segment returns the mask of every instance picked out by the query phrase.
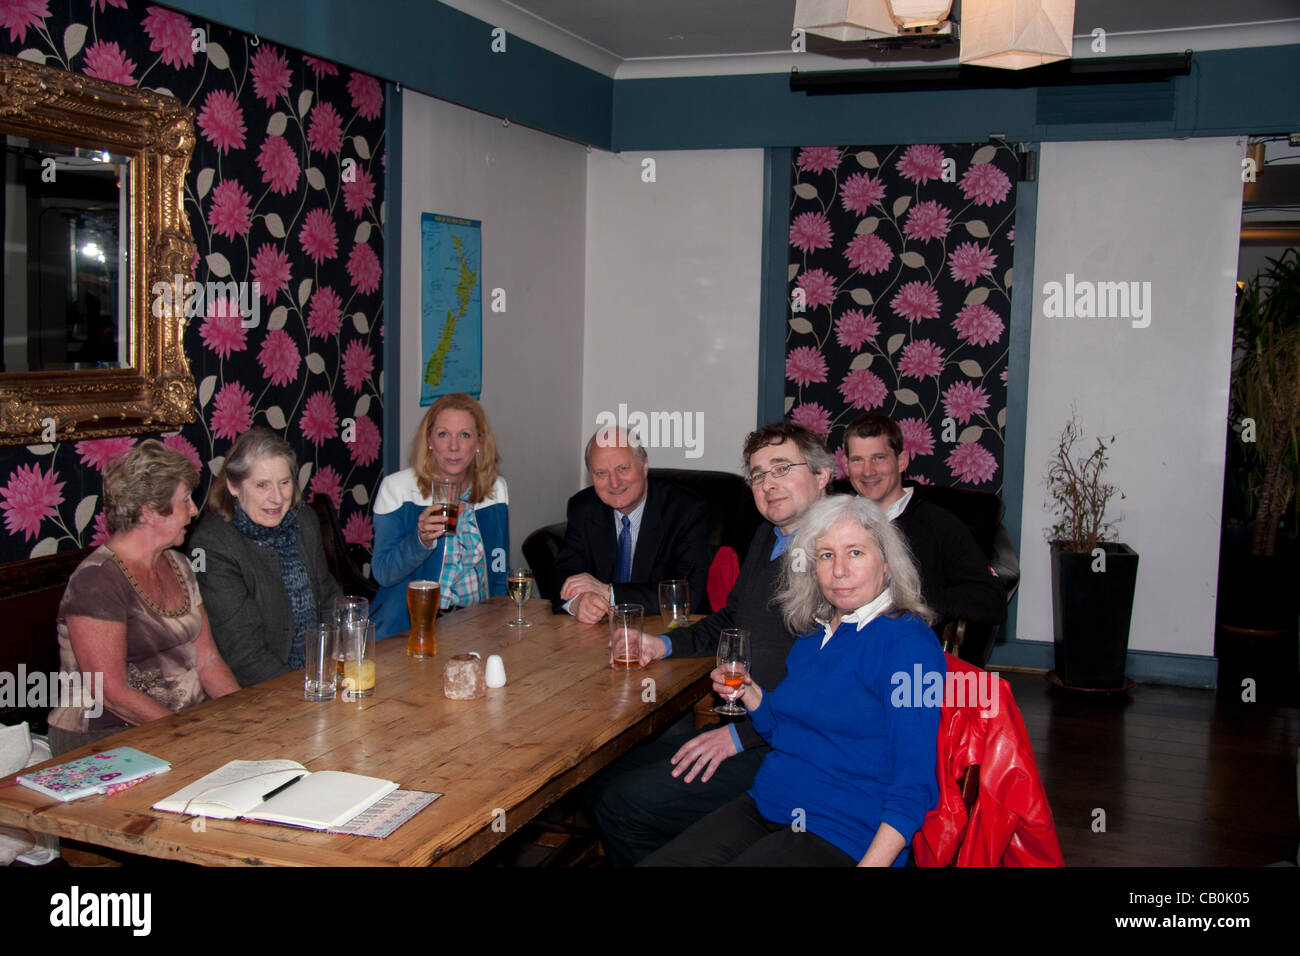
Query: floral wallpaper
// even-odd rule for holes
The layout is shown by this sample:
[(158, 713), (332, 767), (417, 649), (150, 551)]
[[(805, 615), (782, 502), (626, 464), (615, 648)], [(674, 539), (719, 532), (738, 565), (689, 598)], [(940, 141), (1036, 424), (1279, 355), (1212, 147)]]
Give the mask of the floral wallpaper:
[[(363, 563), (373, 542), (370, 503), (381, 476), (383, 296), (382, 289), (385, 92), (376, 78), (139, 0), (0, 0), (0, 51), (125, 85), (169, 92), (196, 111), (197, 144), (185, 186), (185, 202), (197, 247), (193, 278), (200, 283), (259, 283), (258, 324), (247, 328), (240, 318), (251, 308), (251, 285), (243, 285), (243, 303), (217, 294), (188, 322), (184, 342), (198, 388), (196, 422), (161, 439), (193, 460), (202, 478), (196, 501), (201, 504), (212, 474), (234, 439), (252, 425), (266, 425), (284, 435), (297, 450), (304, 493), (327, 495), (339, 509), (346, 539)], [(0, 449), (0, 563), (100, 543), (106, 536), (101, 497), (104, 464), (140, 439), (125, 437)]]
[(785, 411), (792, 420), (827, 436), (837, 455), (837, 477), (844, 477), (843, 426), (866, 410), (890, 416), (900, 425), (911, 460), (909, 476), (922, 483), (964, 486), (1000, 493), (1002, 478), (1017, 157), (1007, 145), (976, 145), (852, 147), (818, 146), (795, 151), (788, 276), (791, 308), (785, 362)]

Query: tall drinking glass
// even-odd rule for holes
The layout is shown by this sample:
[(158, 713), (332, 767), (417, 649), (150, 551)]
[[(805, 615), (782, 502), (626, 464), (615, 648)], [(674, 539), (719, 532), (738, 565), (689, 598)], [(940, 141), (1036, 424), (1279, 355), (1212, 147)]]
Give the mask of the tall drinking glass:
[(336, 695), (336, 673), (333, 655), (335, 644), (336, 629), (332, 622), (309, 628), (306, 634), (306, 661), (304, 691), (304, 699), (311, 701), (333, 700)]
[(335, 662), (337, 679), (340, 683), (343, 679), (344, 661), (344, 636), (348, 626), (368, 621), (369, 601), (364, 597), (350, 595), (338, 597), (334, 600), (332, 610), (333, 615), (332, 619), (336, 629), (335, 641), (331, 654)]
[(523, 628), (531, 627), (531, 623), (523, 618), (522, 609), (525, 602), (531, 597), (533, 584), (533, 573), (530, 569), (523, 567), (510, 569), (507, 581), (508, 593), (517, 606), (517, 615), (515, 619), (508, 622), (506, 626)]
[(458, 519), (461, 503), (459, 495), (459, 486), (458, 482), (438, 480), (434, 482), (432, 488), (432, 499), (434, 507), (434, 513), (443, 516), (446, 521), (444, 535), (451, 536), (456, 534)]
[(611, 667), (620, 670), (640, 669), (640, 642), (640, 636), (644, 621), (644, 606), (639, 604), (616, 604), (611, 606), (609, 614), (611, 657)]
[(419, 580), (408, 583), (407, 595), (408, 613), (410, 624), (407, 649), (408, 656), (415, 659), (425, 659), (433, 657), (436, 653), (436, 639), (435, 630), (440, 598), (440, 582), (429, 580)]
[(744, 715), (748, 711), (736, 702), (743, 692), (744, 679), (749, 673), (751, 663), (750, 634), (747, 630), (736, 628), (728, 628), (721, 631), (716, 659), (717, 665), (726, 675), (724, 681), (728, 688), (736, 688), (724, 704), (714, 708), (715, 713), (730, 716)]
[(344, 647), (342, 694), (343, 700), (355, 700), (374, 695), (376, 681), (375, 642), (375, 627), (373, 622), (350, 624), (340, 636)]
[(660, 612), (666, 630), (689, 623), (689, 616), (691, 604), (689, 582), (683, 578), (659, 582), (659, 596)]

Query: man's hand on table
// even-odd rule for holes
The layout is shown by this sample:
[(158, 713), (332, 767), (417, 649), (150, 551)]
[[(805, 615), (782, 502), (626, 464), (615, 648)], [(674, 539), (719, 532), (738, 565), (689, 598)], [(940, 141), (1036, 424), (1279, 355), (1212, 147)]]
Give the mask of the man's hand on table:
[(578, 594), (569, 608), (570, 613), (584, 624), (595, 624), (602, 620), (609, 611), (610, 606), (605, 596), (589, 591), (585, 591)]
[(671, 776), (678, 777), (687, 772), (683, 782), (690, 783), (703, 771), (700, 782), (708, 782), (722, 761), (738, 753), (729, 725), (721, 728), (698, 734), (682, 746), (671, 759), (674, 769)]
[(597, 579), (589, 573), (581, 573), (568, 577), (563, 583), (560, 594), (561, 599), (566, 602), (583, 593), (593, 593), (607, 601), (610, 593), (610, 585)]

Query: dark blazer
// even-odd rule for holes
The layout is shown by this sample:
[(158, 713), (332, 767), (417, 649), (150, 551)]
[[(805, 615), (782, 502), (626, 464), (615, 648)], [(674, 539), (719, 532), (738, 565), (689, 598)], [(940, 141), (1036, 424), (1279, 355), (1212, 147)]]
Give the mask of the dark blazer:
[[(647, 497), (633, 557), (630, 583), (614, 584), (616, 603), (642, 603), (647, 615), (659, 613), (658, 586), (662, 580), (687, 579), (694, 611), (707, 609), (707, 575), (712, 556), (708, 541), (709, 518), (707, 507), (700, 498), (671, 483), (648, 479)], [(591, 486), (569, 498), (566, 533), (556, 560), (556, 577), (560, 586), (570, 576), (584, 572), (612, 584), (617, 564), (617, 538), (612, 508), (604, 504)], [(554, 612), (562, 612), (564, 604), (557, 591), (552, 603)]]
[[(288, 672), (288, 660), (292, 641), (293, 619), (289, 598), (282, 583), (278, 556), (273, 548), (259, 546), (218, 514), (206, 513), (190, 536), (189, 549), (203, 548), (203, 570), (195, 573), (217, 648), (242, 688)], [(318, 519), (310, 507), (299, 508), (299, 548), (317, 606), (318, 616), (327, 622), (332, 619), (334, 599), (342, 593), (327, 569)]]

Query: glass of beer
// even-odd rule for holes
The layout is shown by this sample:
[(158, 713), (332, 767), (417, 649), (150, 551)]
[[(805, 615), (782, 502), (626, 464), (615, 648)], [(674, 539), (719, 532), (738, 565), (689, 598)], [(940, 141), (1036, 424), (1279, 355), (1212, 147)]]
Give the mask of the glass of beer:
[(333, 603), (333, 621), (336, 630), (334, 646), (330, 650), (335, 663), (337, 680), (342, 683), (344, 667), (344, 646), (343, 637), (347, 626), (368, 621), (369, 602), (365, 597), (353, 596), (338, 596)]
[(517, 606), (517, 615), (515, 619), (507, 622), (507, 626), (514, 627), (530, 627), (531, 623), (523, 618), (522, 611), (523, 604), (531, 597), (533, 582), (533, 573), (530, 569), (523, 567), (510, 569), (507, 581), (508, 593)]
[(620, 670), (640, 669), (640, 639), (644, 618), (644, 607), (639, 604), (616, 604), (611, 606), (609, 614), (611, 657), (611, 667)]
[(408, 658), (425, 659), (432, 657), (436, 654), (436, 640), (435, 629), (440, 597), (440, 582), (427, 580), (418, 580), (408, 584), (407, 601), (410, 624), (407, 649)]
[(691, 604), (689, 582), (683, 579), (665, 580), (659, 584), (659, 594), (660, 612), (666, 630), (688, 624)]
[(744, 680), (749, 673), (751, 664), (750, 631), (738, 628), (728, 628), (721, 631), (716, 658), (717, 667), (722, 669), (725, 674), (724, 682), (729, 689), (734, 687), (734, 692), (728, 697), (726, 703), (713, 709), (716, 714), (734, 716), (747, 714), (747, 710), (736, 702), (743, 692)]
[(375, 641), (375, 628), (372, 621), (348, 625), (340, 635), (344, 648), (342, 688), (342, 699), (347, 701), (365, 698), (374, 695), (376, 682)]
[(449, 536), (456, 535), (460, 506), (459, 485), (456, 481), (434, 481), (432, 488), (432, 499), (435, 515), (443, 516), (446, 522), (444, 533)]

